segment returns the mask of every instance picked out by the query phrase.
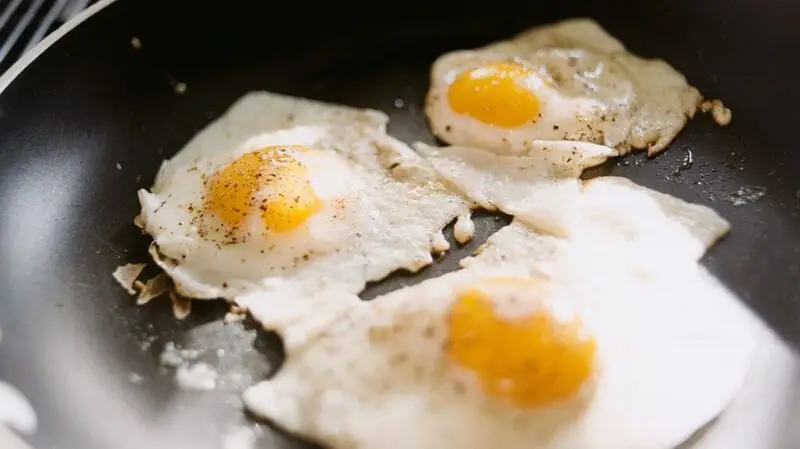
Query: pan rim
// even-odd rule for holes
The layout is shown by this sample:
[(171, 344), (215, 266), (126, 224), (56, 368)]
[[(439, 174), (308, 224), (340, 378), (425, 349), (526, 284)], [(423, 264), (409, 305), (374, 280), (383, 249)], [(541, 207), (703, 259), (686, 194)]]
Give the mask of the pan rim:
[(100, 0), (82, 11), (70, 20), (60, 26), (27, 52), (22, 55), (7, 71), (0, 76), (0, 95), (4, 92), (23, 71), (48, 49), (71, 31), (91, 17), (118, 0)]

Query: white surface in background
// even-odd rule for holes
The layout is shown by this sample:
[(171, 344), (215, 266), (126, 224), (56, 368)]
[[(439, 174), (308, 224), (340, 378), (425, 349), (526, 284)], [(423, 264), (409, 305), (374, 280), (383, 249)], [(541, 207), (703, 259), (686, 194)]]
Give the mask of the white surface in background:
[(10, 431), (2, 426), (0, 426), (0, 448), (5, 449), (31, 449), (30, 447)]
[[(12, 429), (22, 433), (29, 434), (35, 432), (37, 425), (37, 418), (33, 408), (21, 392), (11, 385), (4, 382), (0, 381), (0, 430), (4, 426), (8, 426)], [(2, 341), (2, 331), (0, 331), (0, 341)], [(0, 448), (5, 449), (5, 446), (0, 445)]]
[(10, 384), (0, 381), (0, 425), (7, 425), (12, 429), (25, 434), (31, 434), (36, 430), (37, 424), (37, 420), (36, 415), (32, 407), (22, 393)]

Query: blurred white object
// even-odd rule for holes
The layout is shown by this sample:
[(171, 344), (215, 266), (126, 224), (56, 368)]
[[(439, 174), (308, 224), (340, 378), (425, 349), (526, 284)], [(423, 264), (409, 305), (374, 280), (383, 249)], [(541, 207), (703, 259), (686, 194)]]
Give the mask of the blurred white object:
[(6, 425), (15, 430), (25, 434), (31, 434), (36, 430), (37, 424), (37, 420), (35, 412), (24, 396), (14, 387), (4, 382), (0, 381), (0, 426)]
[[(14, 387), (4, 382), (0, 381), (0, 448), (5, 449), (28, 449), (28, 446), (23, 443), (11, 430), (27, 434), (33, 433), (36, 429), (37, 425), (37, 418), (33, 409), (24, 396)], [(2, 331), (0, 331), (0, 340), (2, 340)], [(5, 426), (10, 426), (10, 430)]]
[(5, 449), (32, 449), (18, 437), (14, 433), (0, 425), (0, 448)]

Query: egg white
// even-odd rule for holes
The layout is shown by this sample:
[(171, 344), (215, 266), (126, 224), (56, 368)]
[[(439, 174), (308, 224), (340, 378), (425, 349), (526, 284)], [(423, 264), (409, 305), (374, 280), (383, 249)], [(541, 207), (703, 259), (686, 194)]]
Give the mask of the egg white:
[(595, 245), (603, 245), (611, 251), (616, 247), (644, 253), (667, 255), (698, 261), (706, 251), (730, 231), (730, 223), (710, 207), (687, 202), (676, 197), (641, 186), (625, 178), (605, 175), (585, 182), (579, 199), (583, 215), (575, 232), (575, 240), (589, 242)]
[[(432, 262), (433, 240), (447, 223), (459, 216), (469, 216), (469, 201), (444, 189), (426, 162), (405, 145), (385, 134), (385, 116), (375, 111), (364, 111), (265, 93), (247, 95), (221, 118), (202, 132), (171, 160), (165, 162), (152, 189), (139, 191), (144, 230), (155, 238), (150, 254), (172, 279), (181, 295), (199, 299), (225, 298), (237, 299), (258, 318), (258, 309), (270, 300), (251, 302), (246, 296), (257, 292), (284, 303), (321, 291), (333, 290), (358, 293), (367, 282), (380, 279), (398, 269), (416, 271)], [(314, 151), (294, 155), (307, 169), (309, 182), (322, 203), (322, 208), (295, 230), (263, 235), (256, 232), (246, 241), (230, 244), (222, 241), (224, 231), (203, 229), (201, 205), (205, 179), (244, 153), (271, 145), (300, 144)], [(253, 229), (259, 230), (258, 214), (254, 214)], [(292, 127), (274, 130), (287, 124)]]
[[(507, 154), (527, 151), (534, 140), (576, 140), (602, 144), (618, 149), (622, 155), (633, 149), (647, 149), (652, 155), (666, 148), (694, 114), (702, 99), (697, 89), (688, 84), (685, 77), (662, 60), (641, 58), (627, 51), (624, 46), (593, 21), (586, 19), (571, 19), (565, 21), (534, 28), (509, 39), (471, 50), (458, 50), (440, 56), (431, 67), (431, 83), (426, 102), (426, 114), (435, 135), (450, 144), (480, 147)], [(541, 115), (531, 123), (508, 129), (485, 124), (469, 116), (456, 113), (452, 110), (447, 99), (447, 91), (459, 73), (494, 63), (513, 61), (533, 70), (542, 81), (528, 86), (540, 100)]]
[(438, 148), (419, 143), (413, 146), (451, 186), (486, 210), (498, 210), (523, 220), (538, 229), (554, 235), (567, 236), (576, 225), (578, 214), (576, 198), (580, 195), (581, 185), (579, 177), (584, 169), (598, 165), (608, 158), (617, 155), (616, 151), (608, 147), (582, 142), (558, 141), (534, 141), (527, 152), (517, 155), (499, 155), (487, 150), (472, 147), (454, 146)]
[(608, 147), (582, 142), (556, 141), (537, 141), (528, 152), (518, 155), (499, 155), (487, 150), (464, 146), (435, 147), (418, 143), (414, 147), (452, 188), (484, 208), (509, 214), (540, 232), (562, 237), (583, 238), (589, 241), (608, 241), (613, 238), (626, 240), (626, 247), (661, 248), (665, 251), (682, 251), (697, 260), (708, 248), (730, 230), (730, 224), (709, 207), (687, 203), (677, 198), (642, 187), (624, 178), (607, 176), (584, 182), (578, 179), (584, 169), (598, 164), (617, 153)]

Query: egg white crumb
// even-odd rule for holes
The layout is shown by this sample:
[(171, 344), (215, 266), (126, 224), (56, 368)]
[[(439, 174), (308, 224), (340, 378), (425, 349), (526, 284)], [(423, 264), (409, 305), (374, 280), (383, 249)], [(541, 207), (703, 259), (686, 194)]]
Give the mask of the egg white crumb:
[(475, 234), (475, 225), (470, 216), (463, 215), (458, 217), (453, 230), (455, 240), (460, 244), (464, 245), (472, 240)]
[(188, 86), (186, 83), (177, 81), (175, 80), (171, 80), (171, 84), (175, 93), (178, 95), (183, 95), (187, 92), (188, 88)]
[(112, 274), (115, 280), (131, 295), (135, 295), (136, 291), (133, 287), (134, 283), (146, 266), (146, 264), (140, 263), (130, 263), (117, 267)]
[(176, 320), (182, 320), (189, 316), (191, 312), (191, 300), (188, 298), (182, 296), (172, 288), (167, 290), (171, 302), (173, 314)]
[(230, 324), (238, 322), (240, 322), (246, 319), (246, 315), (244, 314), (240, 314), (229, 312), (224, 315), (223, 320), (224, 324)]
[(163, 273), (161, 273), (144, 282), (139, 289), (138, 287), (139, 294), (136, 301), (137, 305), (144, 305), (148, 303), (152, 300), (166, 293), (170, 287), (170, 279)]
[(437, 254), (442, 254), (446, 252), (450, 248), (450, 244), (442, 232), (439, 232), (433, 236), (431, 244), (432, 250)]
[(232, 304), (228, 312), (224, 316), (222, 321), (226, 324), (230, 324), (242, 321), (247, 318), (247, 310), (234, 304)]
[(208, 391), (216, 389), (218, 373), (212, 366), (202, 362), (190, 365), (182, 365), (177, 368), (175, 375), (176, 382), (179, 388), (186, 390)]
[(143, 230), (145, 226), (144, 222), (140, 215), (136, 215), (133, 220), (133, 224), (137, 227)]
[(140, 375), (136, 373), (132, 373), (128, 376), (128, 380), (131, 384), (138, 385), (142, 384), (144, 380), (144, 378)]
[(731, 109), (727, 108), (722, 101), (718, 99), (716, 99), (709, 101), (705, 101), (700, 105), (700, 110), (705, 113), (711, 113), (712, 118), (716, 124), (723, 127), (729, 125), (732, 119), (732, 113)]
[(166, 342), (160, 356), (160, 364), (166, 367), (176, 368), (184, 364), (188, 360), (192, 360), (197, 357), (194, 352), (186, 352), (178, 347), (172, 342)]

